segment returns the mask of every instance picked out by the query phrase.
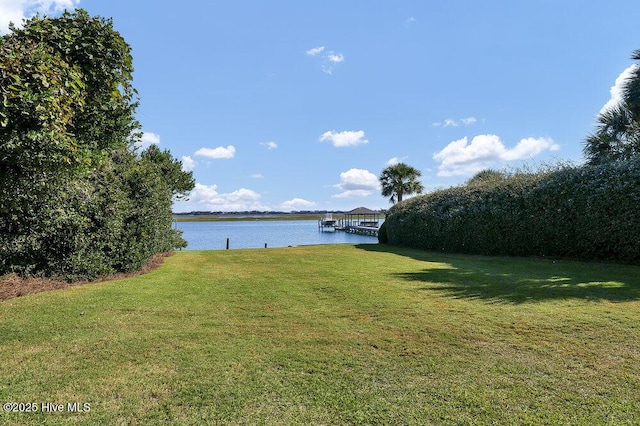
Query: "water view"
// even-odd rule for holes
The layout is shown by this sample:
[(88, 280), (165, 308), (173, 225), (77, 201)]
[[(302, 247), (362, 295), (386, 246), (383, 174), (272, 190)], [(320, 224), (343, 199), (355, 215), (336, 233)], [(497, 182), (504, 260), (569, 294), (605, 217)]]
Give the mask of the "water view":
[(222, 250), (226, 248), (226, 241), (229, 237), (230, 249), (251, 248), (264, 248), (266, 243), (268, 248), (319, 244), (340, 244), (344, 243), (357, 244), (368, 243), (373, 244), (377, 243), (377, 237), (352, 234), (340, 231), (332, 232), (323, 232), (318, 230), (318, 220), (277, 220), (273, 221), (239, 221), (197, 222), (176, 222), (174, 226), (183, 231), (183, 237), (188, 243), (187, 250)]

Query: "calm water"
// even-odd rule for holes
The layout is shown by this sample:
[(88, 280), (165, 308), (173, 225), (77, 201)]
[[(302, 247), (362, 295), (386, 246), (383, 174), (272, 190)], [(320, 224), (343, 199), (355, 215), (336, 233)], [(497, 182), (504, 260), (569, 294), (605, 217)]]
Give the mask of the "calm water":
[(281, 221), (250, 221), (216, 222), (177, 222), (173, 225), (183, 231), (183, 237), (188, 243), (187, 250), (220, 250), (226, 248), (226, 239), (230, 238), (230, 249), (249, 248), (264, 248), (266, 242), (268, 248), (316, 244), (333, 244), (348, 243), (352, 244), (369, 243), (373, 244), (377, 243), (377, 237), (365, 236), (340, 232), (322, 232), (318, 230), (318, 220), (283, 220)]

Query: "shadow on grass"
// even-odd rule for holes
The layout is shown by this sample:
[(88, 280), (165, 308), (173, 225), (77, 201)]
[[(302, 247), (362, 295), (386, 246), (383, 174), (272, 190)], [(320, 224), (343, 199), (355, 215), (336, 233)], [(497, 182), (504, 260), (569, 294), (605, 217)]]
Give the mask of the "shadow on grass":
[(426, 251), (387, 245), (362, 245), (355, 246), (363, 251), (388, 253), (408, 257), (429, 263), (422, 270), (394, 273), (393, 277), (424, 284), (419, 290), (437, 293), (453, 298), (481, 300), (492, 303), (507, 303), (516, 304), (554, 300), (573, 299), (619, 302), (640, 300), (640, 267), (633, 265), (622, 265), (607, 263), (595, 263), (537, 258), (499, 257), (453, 254)]

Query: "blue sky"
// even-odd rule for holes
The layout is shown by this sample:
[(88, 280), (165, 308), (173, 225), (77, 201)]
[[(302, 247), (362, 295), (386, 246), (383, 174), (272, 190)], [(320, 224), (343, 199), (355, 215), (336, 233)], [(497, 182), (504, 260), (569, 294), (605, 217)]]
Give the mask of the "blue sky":
[(388, 164), (401, 160), (420, 170), (426, 191), (462, 184), (480, 169), (530, 167), (561, 161), (582, 162), (582, 141), (592, 129), (597, 114), (616, 92), (616, 80), (634, 63), (629, 58), (632, 51), (640, 48), (640, 2), (629, 0), (444, 1), (300, 1), (296, 0), (260, 1), (0, 0), (0, 30), (5, 32), (8, 19), (17, 22), (39, 10), (55, 17), (64, 8), (82, 7), (91, 14), (113, 18), (115, 27), (132, 47), (135, 67), (134, 84), (140, 95), (139, 117), (147, 142), (171, 151), (194, 175), (197, 184), (188, 202), (175, 202), (173, 211), (296, 210), (348, 210), (356, 207), (387, 208), (390, 203), (380, 195), (377, 177)]

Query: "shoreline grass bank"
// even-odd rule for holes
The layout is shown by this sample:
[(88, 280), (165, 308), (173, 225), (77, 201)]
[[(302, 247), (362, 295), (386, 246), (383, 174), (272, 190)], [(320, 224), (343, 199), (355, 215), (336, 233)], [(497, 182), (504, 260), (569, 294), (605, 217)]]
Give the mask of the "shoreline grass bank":
[[(263, 214), (226, 213), (224, 214), (174, 214), (172, 219), (176, 222), (204, 222), (227, 221), (260, 221), (283, 220), (319, 220), (326, 214), (320, 213), (285, 213)], [(341, 218), (345, 213), (333, 213), (335, 218)], [(381, 221), (384, 219), (384, 215), (380, 214)]]

